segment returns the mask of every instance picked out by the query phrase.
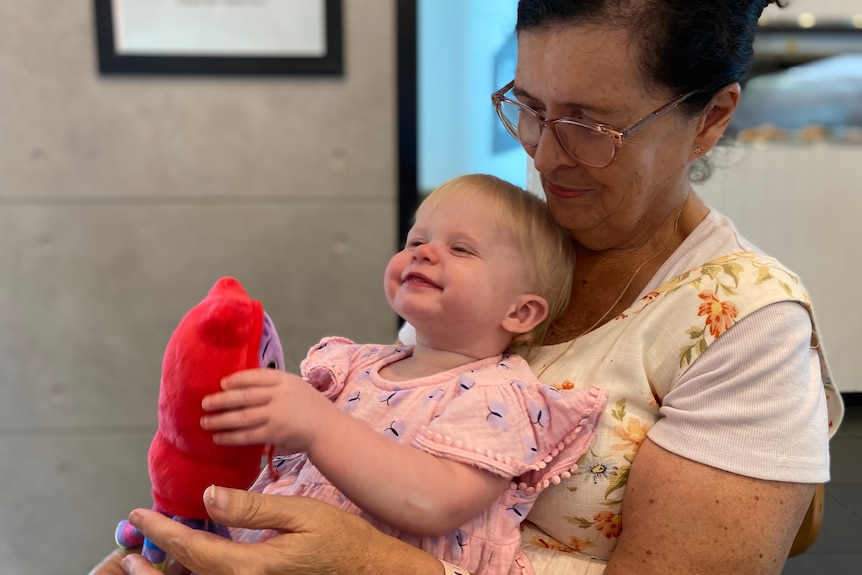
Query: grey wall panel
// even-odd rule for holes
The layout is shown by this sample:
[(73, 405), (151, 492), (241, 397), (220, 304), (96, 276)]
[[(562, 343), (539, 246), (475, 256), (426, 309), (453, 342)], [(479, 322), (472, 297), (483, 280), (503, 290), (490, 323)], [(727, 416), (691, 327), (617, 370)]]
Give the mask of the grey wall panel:
[(345, 75), (340, 78), (98, 77), (90, 0), (6, 0), (0, 3), (0, 487), (0, 554), (4, 572), (58, 574), (83, 572), (112, 548), (112, 526), (134, 505), (149, 504), (145, 453), (153, 432), (161, 358), (167, 339), (181, 317), (221, 275), (236, 275), (275, 319), (291, 366), (323, 335), (344, 335), (359, 341), (393, 341), (397, 322), (382, 293), (382, 271), (396, 243), (395, 0), (345, 1)]

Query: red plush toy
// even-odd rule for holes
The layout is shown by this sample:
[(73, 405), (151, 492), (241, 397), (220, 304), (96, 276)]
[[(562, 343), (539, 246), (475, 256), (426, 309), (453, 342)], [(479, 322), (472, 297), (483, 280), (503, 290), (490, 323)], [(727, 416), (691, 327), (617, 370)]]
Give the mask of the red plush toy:
[[(153, 509), (187, 525), (229, 537), (227, 529), (209, 519), (201, 496), (207, 487), (214, 484), (246, 490), (260, 473), (265, 446), (225, 446), (214, 444), (212, 432), (201, 429), (200, 420), (204, 413), (200, 405), (203, 398), (220, 390), (220, 379), (237, 371), (261, 367), (284, 369), (283, 351), (274, 325), (259, 301), (251, 299), (237, 280), (227, 277), (218, 280), (205, 298), (184, 316), (169, 340), (163, 361), (158, 410), (158, 429), (149, 450), (149, 474), (152, 485)], [(125, 549), (143, 545), (143, 555), (155, 565), (162, 567), (166, 554), (124, 519), (116, 529), (116, 542)]]

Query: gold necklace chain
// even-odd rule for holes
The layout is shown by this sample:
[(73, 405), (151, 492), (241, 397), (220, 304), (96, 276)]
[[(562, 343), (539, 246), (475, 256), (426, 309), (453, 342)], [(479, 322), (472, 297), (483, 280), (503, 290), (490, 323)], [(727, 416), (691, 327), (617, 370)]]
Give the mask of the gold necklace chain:
[(678, 224), (682, 210), (681, 208), (675, 219), (673, 231), (668, 239), (662, 247), (662, 249), (641, 263), (627, 281), (623, 289), (608, 309), (591, 326), (581, 333), (570, 340), (563, 350), (549, 363), (544, 366), (537, 374), (537, 378), (541, 378), (544, 373), (555, 363), (565, 355), (573, 346), (576, 341), (599, 326), (611, 312), (620, 302), (642, 269), (649, 263), (654, 260), (665, 251), (678, 231)]

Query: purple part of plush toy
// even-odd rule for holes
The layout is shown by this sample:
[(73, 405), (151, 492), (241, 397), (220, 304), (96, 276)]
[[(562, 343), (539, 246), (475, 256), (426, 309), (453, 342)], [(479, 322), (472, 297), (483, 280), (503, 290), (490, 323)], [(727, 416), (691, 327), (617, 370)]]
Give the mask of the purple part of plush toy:
[(209, 532), (227, 539), (231, 539), (229, 529), (224, 525), (212, 520), (193, 520), (189, 521), (180, 521), (193, 529), (205, 531)]
[(144, 539), (141, 555), (145, 558), (152, 564), (161, 570), (162, 569), (167, 557), (166, 552), (161, 549), (149, 539)]
[(281, 370), (285, 371), (285, 364), (282, 346), (273, 322), (266, 312), (264, 312), (264, 322), (260, 345), (260, 363), (261, 367)]

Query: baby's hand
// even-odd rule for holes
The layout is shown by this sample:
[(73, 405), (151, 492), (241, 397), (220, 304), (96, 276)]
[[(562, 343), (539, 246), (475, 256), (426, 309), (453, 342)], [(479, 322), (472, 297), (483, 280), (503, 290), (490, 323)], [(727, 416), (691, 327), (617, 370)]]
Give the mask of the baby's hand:
[(204, 397), (201, 408), (212, 413), (201, 418), (201, 428), (215, 431), (214, 440), (217, 444), (230, 445), (273, 444), (291, 451), (306, 451), (322, 421), (322, 413), (333, 408), (331, 403), (299, 376), (272, 369), (254, 369), (235, 373), (223, 379), (221, 383), (223, 391)]

